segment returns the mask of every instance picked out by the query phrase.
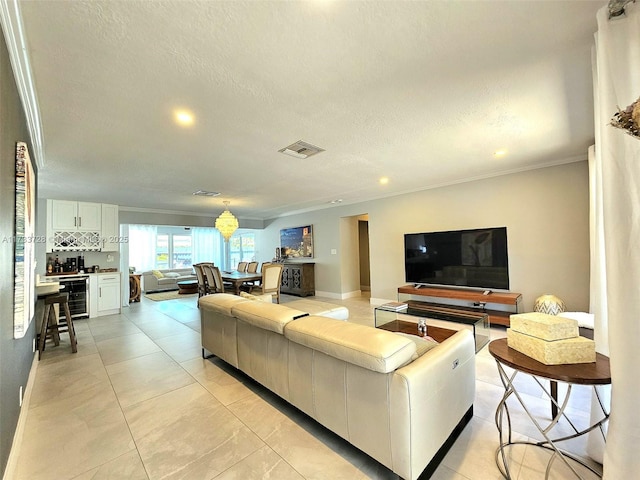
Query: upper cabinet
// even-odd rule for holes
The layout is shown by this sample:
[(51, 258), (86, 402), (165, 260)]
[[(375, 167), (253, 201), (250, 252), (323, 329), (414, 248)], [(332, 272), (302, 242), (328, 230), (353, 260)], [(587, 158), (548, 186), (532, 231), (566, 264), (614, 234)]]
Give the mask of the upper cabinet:
[(87, 202), (80, 202), (61, 200), (47, 200), (47, 223), (46, 248), (47, 252), (64, 251), (118, 251), (117, 236), (119, 228), (118, 221), (118, 206)]
[(102, 208), (100, 203), (81, 202), (54, 200), (48, 200), (48, 212), (50, 202), (51, 206), (51, 223), (53, 230), (70, 232), (79, 231), (83, 232), (100, 231), (101, 227)]

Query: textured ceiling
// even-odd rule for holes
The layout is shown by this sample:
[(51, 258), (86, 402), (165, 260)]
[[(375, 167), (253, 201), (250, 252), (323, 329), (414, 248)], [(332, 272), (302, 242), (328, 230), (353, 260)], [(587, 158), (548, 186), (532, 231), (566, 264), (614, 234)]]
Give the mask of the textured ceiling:
[[(237, 1), (90, 2), (48, 1), (20, 2), (44, 131), (45, 166), (39, 177), (39, 196), (116, 203), (122, 206), (218, 215), (226, 198), (236, 216), (247, 218), (269, 218), (295, 211), (328, 207), (335, 198), (349, 203), (525, 169), (586, 159), (587, 147), (594, 142), (591, 55), (596, 11), (606, 3), (601, 1), (420, 2), (370, 1), (245, 2)], [(307, 159), (297, 159), (277, 152), (300, 139), (327, 150)], [(175, 108), (186, 108), (195, 114), (195, 124), (187, 128), (176, 125), (171, 114)], [(191, 196), (197, 189), (223, 192), (217, 199)], [(493, 151), (507, 149), (508, 155), (495, 159)], [(381, 175), (390, 178), (387, 186), (377, 183)]]

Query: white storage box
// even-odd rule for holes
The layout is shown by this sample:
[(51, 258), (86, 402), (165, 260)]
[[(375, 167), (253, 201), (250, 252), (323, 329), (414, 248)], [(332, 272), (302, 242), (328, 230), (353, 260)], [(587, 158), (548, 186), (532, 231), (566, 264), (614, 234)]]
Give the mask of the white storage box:
[(536, 312), (529, 312), (531, 313), (514, 314), (510, 316), (510, 327), (514, 331), (545, 340), (550, 341), (572, 338), (580, 335), (577, 320)]

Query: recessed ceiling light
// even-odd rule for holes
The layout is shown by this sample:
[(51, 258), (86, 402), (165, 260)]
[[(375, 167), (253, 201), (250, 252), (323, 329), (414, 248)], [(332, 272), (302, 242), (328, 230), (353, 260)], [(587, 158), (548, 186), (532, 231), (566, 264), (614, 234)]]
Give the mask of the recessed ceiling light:
[(219, 192), (206, 191), (202, 190), (199, 190), (194, 192), (193, 191), (192, 195), (197, 196), (201, 196), (216, 197), (222, 194)]
[(495, 157), (501, 157), (506, 155), (507, 154), (507, 150), (505, 149), (500, 149), (494, 152), (494, 154)]
[(194, 115), (190, 112), (186, 110), (176, 110), (174, 113), (175, 122), (182, 126), (191, 126), (194, 122)]
[(332, 204), (338, 204), (343, 202), (343, 199), (336, 199), (329, 202)]
[(389, 181), (388, 177), (382, 177), (379, 179), (379, 183), (382, 185), (385, 185), (389, 183)]

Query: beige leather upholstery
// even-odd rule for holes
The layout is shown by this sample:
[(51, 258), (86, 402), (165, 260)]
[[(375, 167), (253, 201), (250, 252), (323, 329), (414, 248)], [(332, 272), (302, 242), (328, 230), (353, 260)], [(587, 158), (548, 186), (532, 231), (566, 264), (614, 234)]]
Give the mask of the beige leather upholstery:
[(234, 304), (231, 310), (231, 314), (248, 323), (263, 329), (272, 331), (281, 334), (284, 332), (284, 328), (286, 324), (298, 317), (305, 316), (305, 312), (293, 309), (277, 304), (272, 304), (256, 301), (243, 301)]
[(324, 317), (310, 316), (302, 318), (286, 327), (285, 336), (295, 342), (339, 359), (377, 372), (388, 373), (407, 363), (416, 352), (416, 343), (390, 332), (361, 325), (345, 322)]
[(463, 330), (411, 362), (416, 347), (413, 341), (390, 332), (322, 317), (310, 316), (295, 318), (299, 312), (283, 306), (238, 298), (230, 308), (228, 296), (210, 295), (200, 301), (203, 347), (232, 364), (405, 479), (414, 480), (420, 475), (455, 427), (472, 405), (475, 393), (475, 348), (473, 336), (468, 330)]
[(231, 309), (233, 305), (239, 302), (245, 302), (247, 301), (235, 295), (225, 294), (216, 294), (201, 297), (198, 301), (201, 318), (201, 339), (203, 348), (216, 355), (238, 369), (237, 340), (237, 321), (231, 314)]
[(232, 316), (231, 310), (233, 306), (240, 302), (245, 301), (241, 298), (232, 294), (220, 293), (222, 294), (210, 295), (202, 297), (198, 300), (199, 309), (204, 306), (208, 309), (231, 316)]
[(343, 306), (321, 301), (304, 299), (288, 302), (285, 306), (306, 312), (310, 315), (314, 315), (332, 318), (340, 320), (347, 320), (349, 317), (349, 312), (347, 308)]

